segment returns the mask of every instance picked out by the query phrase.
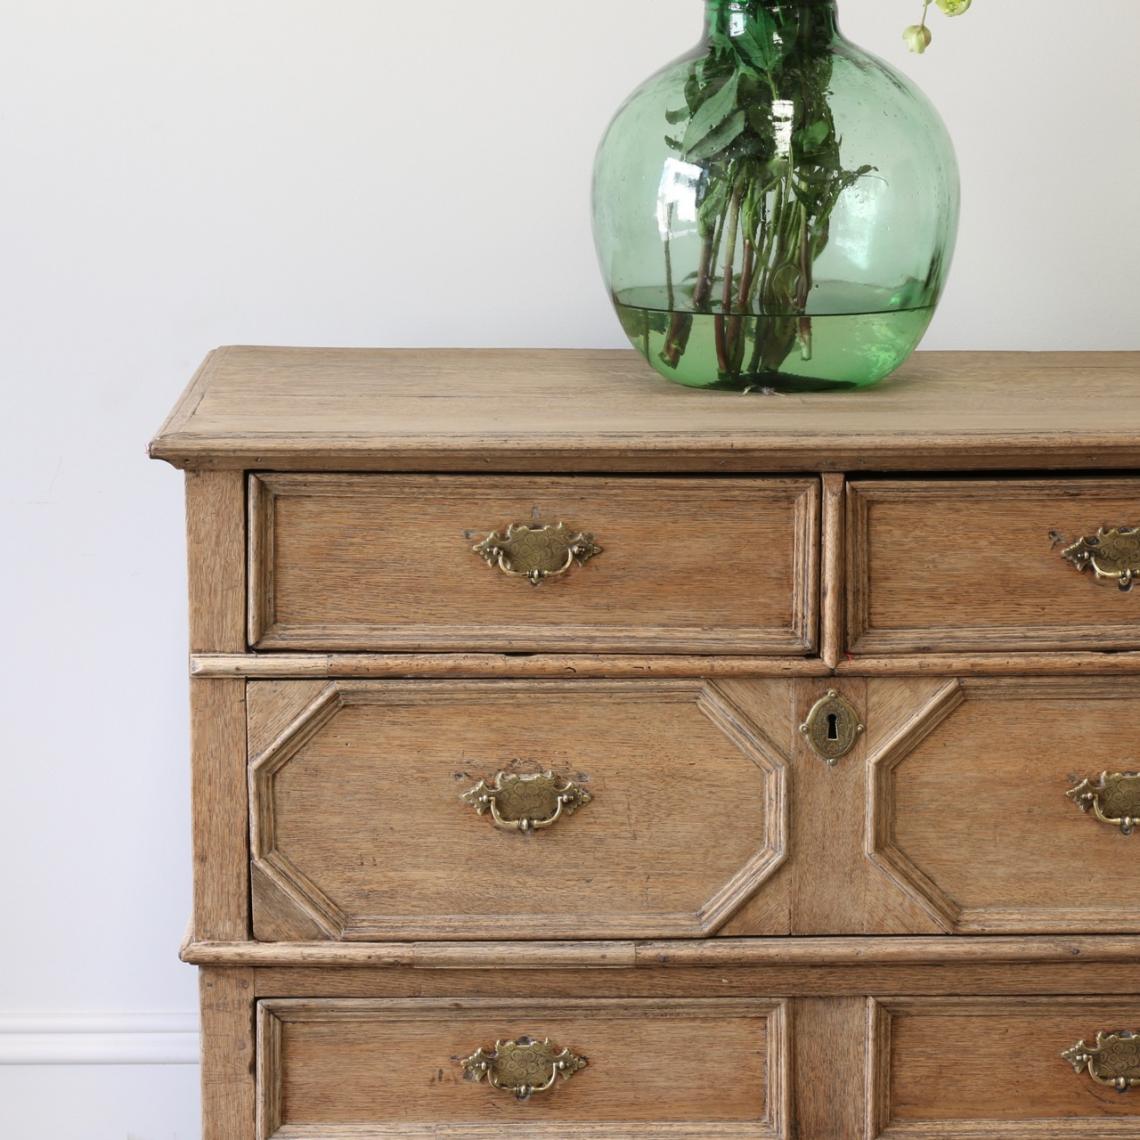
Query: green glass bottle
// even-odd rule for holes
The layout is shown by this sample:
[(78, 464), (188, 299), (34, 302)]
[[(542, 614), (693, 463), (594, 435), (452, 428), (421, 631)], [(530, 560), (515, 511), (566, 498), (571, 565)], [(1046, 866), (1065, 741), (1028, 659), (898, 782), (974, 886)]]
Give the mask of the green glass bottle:
[(744, 389), (811, 390), (870, 385), (892, 373), (916, 347), (929, 326), (950, 266), (957, 231), (959, 182), (953, 146), (937, 111), (907, 78), (841, 36), (835, 0), (706, 0), (706, 30), (698, 46), (641, 85), (619, 110), (600, 145), (594, 179), (594, 235), (607, 284), (628, 339), (663, 376), (688, 386)]

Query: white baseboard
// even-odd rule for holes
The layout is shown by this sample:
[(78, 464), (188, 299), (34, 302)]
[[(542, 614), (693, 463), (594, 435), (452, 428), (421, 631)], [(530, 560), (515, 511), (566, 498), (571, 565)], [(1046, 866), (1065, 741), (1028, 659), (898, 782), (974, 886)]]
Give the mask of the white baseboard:
[(126, 1013), (104, 1014), (38, 1013), (0, 1013), (0, 1065), (193, 1065), (199, 1062), (198, 1016), (192, 1013)]

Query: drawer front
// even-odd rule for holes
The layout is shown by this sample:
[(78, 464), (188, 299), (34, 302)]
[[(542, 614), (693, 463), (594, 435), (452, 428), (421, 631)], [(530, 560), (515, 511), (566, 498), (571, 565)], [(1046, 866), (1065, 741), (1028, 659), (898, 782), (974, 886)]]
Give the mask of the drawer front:
[[(415, 1136), (587, 1138), (781, 1138), (786, 1136), (787, 1054), (783, 1005), (756, 999), (700, 999), (521, 1002), (496, 1000), (278, 999), (258, 1003), (258, 1137), (317, 1137), (402, 1138)], [(528, 1096), (511, 1091), (528, 1081), (553, 1087)], [(555, 1075), (552, 1058), (562, 1058), (564, 1076)]]
[(1076, 545), (1104, 529), (1140, 527), (1140, 480), (1074, 480), (858, 481), (848, 487), (848, 642), (855, 654), (881, 654), (935, 651), (1106, 650), (1140, 649), (1140, 591), (1123, 591), (1110, 570), (1122, 556), (1140, 571), (1140, 535), (1104, 540), (1098, 575), (1091, 557), (1096, 548)]
[[(1030, 1140), (1092, 1140), (1140, 1135), (1140, 1087), (1122, 1093), (1101, 1081), (1131, 1074), (1140, 1084), (1140, 1043), (1116, 1036), (1122, 1030), (1140, 1033), (1140, 998), (912, 998), (871, 1001), (869, 1024), (869, 1136), (915, 1140)], [(1101, 1056), (1082, 1064), (1074, 1047), (1084, 1043), (1096, 1050), (1098, 1032), (1104, 1034)]]
[[(494, 682), (252, 683), (248, 687), (255, 934), (262, 940), (346, 939), (351, 940), (692, 937), (709, 934), (760, 890), (786, 856), (786, 756), (726, 691), (702, 682)], [(790, 734), (788, 687), (778, 682), (760, 688), (751, 703), (763, 713), (766, 700)]]
[[(1136, 727), (1140, 722), (1140, 678), (1002, 679), (941, 682), (882, 681), (871, 685), (868, 718), (878, 737), (871, 742), (868, 847), (871, 858), (947, 930), (975, 933), (1140, 932), (1140, 834), (1131, 834), (1140, 810), (1140, 780), (1126, 773), (1140, 769)], [(893, 730), (884, 735), (882, 723), (897, 715)]]
[[(816, 640), (819, 485), (810, 479), (649, 479), (284, 475), (253, 476), (250, 483), (250, 643), (261, 650), (514, 651), (632, 651), (796, 655), (813, 652)], [(536, 587), (526, 574), (547, 574)], [(479, 554), (474, 547), (497, 535)]]

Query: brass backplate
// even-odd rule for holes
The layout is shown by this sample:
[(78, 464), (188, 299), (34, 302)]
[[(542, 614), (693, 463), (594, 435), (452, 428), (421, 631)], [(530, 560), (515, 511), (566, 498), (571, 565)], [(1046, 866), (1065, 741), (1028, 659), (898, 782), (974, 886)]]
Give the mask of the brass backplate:
[(1120, 828), (1124, 835), (1130, 835), (1140, 823), (1140, 773), (1134, 772), (1101, 773), (1098, 783), (1088, 779), (1083, 780), (1067, 793), (1084, 811), (1092, 813), (1100, 822)]
[(1062, 551), (1062, 556), (1082, 571), (1090, 569), (1098, 581), (1117, 585), (1121, 590), (1128, 591), (1140, 574), (1140, 528), (1134, 527), (1100, 528), (1095, 535), (1083, 537)]
[(539, 1041), (525, 1036), (511, 1041), (497, 1041), (493, 1049), (479, 1049), (461, 1062), (467, 1079), (479, 1082), (485, 1078), (492, 1087), (512, 1093), (521, 1101), (527, 1101), (533, 1094), (549, 1091), (559, 1078), (566, 1080), (588, 1065), (586, 1059), (552, 1044), (549, 1038)]
[(805, 721), (800, 726), (800, 730), (814, 751), (832, 767), (853, 749), (859, 737), (864, 731), (864, 726), (856, 709), (841, 693), (834, 689), (829, 691), (810, 710)]
[(592, 801), (591, 794), (572, 780), (559, 778), (551, 771), (532, 774), (499, 771), (492, 780), (483, 780), (461, 796), (461, 800), (473, 807), (480, 815), (490, 813), (496, 828), (527, 833), (550, 828), (564, 816), (568, 816)]
[(473, 547), (474, 552), (508, 576), (525, 578), (533, 585), (539, 585), (546, 579), (566, 574), (575, 564), (582, 565), (603, 552), (589, 533), (574, 530), (561, 522), (555, 525), (535, 526), (512, 524), (504, 533), (494, 532)]
[(1077, 1073), (1087, 1070), (1094, 1081), (1123, 1093), (1140, 1086), (1140, 1034), (1128, 1031), (1119, 1031), (1110, 1033), (1098, 1033), (1094, 1045), (1088, 1045), (1083, 1040), (1060, 1055), (1071, 1064)]

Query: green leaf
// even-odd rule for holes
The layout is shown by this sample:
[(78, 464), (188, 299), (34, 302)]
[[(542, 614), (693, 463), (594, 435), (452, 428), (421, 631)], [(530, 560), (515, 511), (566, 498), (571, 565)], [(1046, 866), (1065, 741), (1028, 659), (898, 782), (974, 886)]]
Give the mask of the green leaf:
[(716, 147), (710, 152), (704, 144), (709, 135), (719, 131), (730, 118), (737, 115), (743, 123), (744, 113), (738, 107), (739, 75), (734, 75), (718, 91), (702, 103), (693, 113), (683, 139), (683, 148), (690, 157), (698, 158), (697, 147), (701, 147), (701, 154), (715, 153)]
[(690, 111), (687, 107), (674, 110), (666, 110), (665, 115), (666, 121), (671, 125), (677, 125), (687, 120), (690, 116)]
[(707, 133), (694, 144), (685, 148), (684, 155), (685, 159), (691, 162), (703, 162), (728, 149), (748, 129), (744, 110), (738, 110)]
[(732, 37), (730, 41), (733, 49), (743, 61), (755, 69), (766, 72), (776, 69), (780, 64), (783, 57), (780, 45), (777, 41), (777, 29), (775, 21), (771, 14), (757, 10), (741, 34)]

